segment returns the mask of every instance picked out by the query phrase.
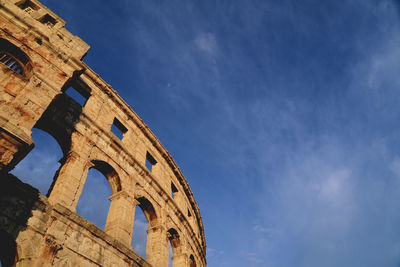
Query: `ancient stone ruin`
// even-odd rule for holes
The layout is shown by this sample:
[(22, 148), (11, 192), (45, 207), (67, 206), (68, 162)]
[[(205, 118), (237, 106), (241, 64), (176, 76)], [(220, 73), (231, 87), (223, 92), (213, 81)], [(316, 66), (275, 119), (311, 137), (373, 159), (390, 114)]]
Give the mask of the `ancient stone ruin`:
[[(167, 267), (170, 256), (174, 266), (206, 266), (205, 238), (201, 215), (188, 183), (169, 153), (142, 120), (120, 97), (113, 88), (104, 81), (81, 60), (90, 48), (86, 43), (66, 30), (64, 21), (37, 0), (0, 0), (0, 214), (0, 254), (1, 266), (142, 266)], [(56, 172), (53, 183), (47, 197), (31, 186), (22, 182), (9, 172), (33, 149), (34, 143), (31, 137), (32, 128), (40, 129), (51, 135), (59, 144), (63, 152), (60, 169)], [(110, 207), (104, 231), (75, 213), (88, 171), (93, 167), (105, 176), (111, 188)], [(146, 259), (135, 253), (131, 245), (135, 211), (138, 207), (142, 209), (148, 221)], [(86, 100), (81, 104), (66, 94), (67, 90), (75, 90)], [(120, 138), (110, 130), (115, 127), (121, 134)], [(168, 243), (172, 248), (172, 255), (168, 253)]]

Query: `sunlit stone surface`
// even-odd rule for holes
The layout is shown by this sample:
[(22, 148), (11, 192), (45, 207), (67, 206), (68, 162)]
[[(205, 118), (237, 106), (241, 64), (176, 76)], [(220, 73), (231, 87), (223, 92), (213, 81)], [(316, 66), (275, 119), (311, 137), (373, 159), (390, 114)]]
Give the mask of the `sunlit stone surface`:
[[(0, 0), (0, 192), (0, 242), (3, 249), (0, 254), (2, 266), (147, 266), (166, 267), (172, 255), (173, 266), (206, 266), (204, 230), (200, 213), (187, 181), (167, 151), (139, 117), (118, 95), (115, 91), (81, 60), (90, 48), (87, 44), (66, 30), (64, 21), (38, 1)], [(43, 130), (54, 138), (60, 147), (63, 155), (49, 192), (41, 192), (9, 173), (35, 146), (30, 134), (33, 128)], [(111, 190), (110, 205), (104, 231), (76, 213), (77, 205), (83, 190), (88, 172), (92, 168), (96, 169), (107, 181)], [(142, 209), (148, 222), (145, 260), (134, 251), (135, 241), (132, 237), (136, 207)], [(42, 164), (39, 156), (34, 163), (36, 167)], [(171, 256), (168, 251), (169, 244), (173, 250)]]

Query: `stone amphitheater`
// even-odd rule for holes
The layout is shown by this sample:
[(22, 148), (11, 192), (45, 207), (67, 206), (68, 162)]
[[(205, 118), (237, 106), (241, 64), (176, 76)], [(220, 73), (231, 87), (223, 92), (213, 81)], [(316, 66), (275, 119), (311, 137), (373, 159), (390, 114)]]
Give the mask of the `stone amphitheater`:
[[(82, 61), (89, 48), (86, 43), (66, 30), (64, 21), (37, 0), (0, 0), (0, 248), (1, 267), (16, 266), (144, 266), (167, 267), (171, 256), (173, 267), (206, 266), (206, 246), (203, 224), (199, 209), (187, 181), (169, 153), (142, 120), (113, 89)], [(35, 188), (22, 182), (9, 172), (35, 147), (31, 136), (33, 128), (42, 130), (54, 137), (64, 154), (48, 194), (44, 196)], [(76, 207), (84, 186), (90, 168), (98, 170), (105, 176), (111, 189), (110, 206), (104, 231), (76, 213)], [(142, 209), (148, 221), (146, 255), (143, 259), (132, 249), (132, 235), (136, 207)], [(71, 89), (83, 96), (85, 100), (82, 105), (67, 94)], [(110, 130), (116, 128), (120, 136)], [(169, 244), (172, 249), (172, 256), (168, 249)]]

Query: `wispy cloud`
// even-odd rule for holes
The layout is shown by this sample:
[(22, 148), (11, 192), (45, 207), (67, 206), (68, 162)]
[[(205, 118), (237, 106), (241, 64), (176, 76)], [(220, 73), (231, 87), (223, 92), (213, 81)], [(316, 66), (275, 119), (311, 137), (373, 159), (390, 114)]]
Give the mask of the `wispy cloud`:
[[(107, 22), (116, 29), (106, 42), (90, 43), (102, 53), (88, 58), (108, 75), (104, 78), (114, 86), (154, 130), (181, 165), (201, 207), (207, 238), (209, 266), (325, 266), (380, 266), (397, 267), (400, 262), (399, 198), (400, 182), (399, 105), (400, 33), (399, 6), (396, 1), (372, 1), (366, 0), (344, 1), (219, 1), (185, 2), (172, 0), (167, 3), (156, 1), (126, 1)], [(105, 38), (106, 31), (100, 35), (93, 29), (88, 36)], [(120, 20), (125, 15), (126, 20), (123, 28)], [(126, 51), (121, 59), (120, 51)]]
[(254, 263), (259, 264), (263, 262), (262, 260), (257, 253), (251, 252), (243, 252), (241, 253), (241, 257), (243, 257), (246, 261)]
[(278, 229), (274, 228), (266, 228), (260, 225), (255, 225), (253, 228), (254, 231), (266, 234), (276, 234), (282, 232)]
[(200, 33), (195, 37), (194, 42), (198, 49), (203, 51), (211, 55), (215, 54), (217, 51), (217, 45), (216, 40), (213, 34), (209, 33)]

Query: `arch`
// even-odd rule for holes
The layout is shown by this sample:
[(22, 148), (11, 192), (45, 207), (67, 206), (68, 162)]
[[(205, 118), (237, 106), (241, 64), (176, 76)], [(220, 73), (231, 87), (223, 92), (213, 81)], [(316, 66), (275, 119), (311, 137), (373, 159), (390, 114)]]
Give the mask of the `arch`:
[(21, 49), (6, 39), (0, 38), (0, 62), (4, 64), (16, 73), (26, 77), (30, 74), (31, 69), (32, 69), (29, 58)]
[(144, 258), (146, 258), (148, 234), (148, 230), (150, 227), (149, 221), (144, 212), (142, 208), (140, 208), (136, 207), (134, 213), (133, 229), (131, 239), (131, 245), (133, 249), (136, 253)]
[(157, 215), (153, 205), (152, 204), (147, 198), (143, 197), (140, 197), (135, 200), (137, 200), (139, 204), (138, 205), (142, 210), (146, 218), (149, 223), (149, 227), (152, 227), (157, 226)]
[(96, 168), (90, 168), (86, 174), (86, 177), (81, 194), (79, 195), (79, 199), (76, 208), (76, 212), (81, 216), (91, 222), (97, 226), (104, 231), (107, 223), (107, 220), (111, 204), (109, 198), (112, 194), (112, 190), (108, 181), (104, 174)]
[(167, 237), (170, 245), (172, 249), (172, 255), (168, 258), (172, 259), (172, 267), (182, 266), (184, 261), (185, 261), (184, 256), (183, 254), (182, 256), (181, 241), (180, 236), (177, 230), (173, 228), (170, 228), (167, 232)]
[(32, 135), (35, 145), (33, 149), (28, 153), (26, 157), (19, 162), (10, 172), (26, 183), (27, 183), (39, 190), (42, 195), (49, 195), (52, 188), (58, 175), (62, 165), (60, 163), (65, 159), (65, 155), (61, 146), (57, 139), (47, 131), (35, 127), (32, 131)]
[(78, 90), (87, 97), (89, 97), (91, 90), (84, 82), (79, 79), (81, 72), (75, 71), (72, 76), (63, 86), (60, 93), (55, 96), (49, 104), (34, 127), (45, 131), (54, 137), (61, 147), (65, 155), (68, 153), (71, 148), (71, 136), (76, 131), (75, 126), (80, 120), (80, 116), (82, 113), (82, 106), (73, 98), (66, 93), (66, 92), (71, 86), (76, 84), (75, 88), (84, 88)]
[(53, 99), (45, 111), (33, 127), (44, 131), (51, 135), (58, 143), (63, 151), (64, 155), (66, 155), (70, 149), (71, 145), (71, 134), (73, 130), (69, 125), (65, 124), (61, 117), (65, 117), (65, 114), (61, 114), (60, 109), (60, 101), (63, 94), (57, 94)]
[(138, 203), (137, 204), (142, 210), (145, 215), (146, 218), (149, 223), (149, 228), (152, 227), (158, 226), (158, 218), (161, 211), (158, 210), (157, 207), (152, 204), (154, 200), (151, 196), (153, 195), (151, 193), (146, 191), (143, 185), (138, 182), (136, 182), (135, 189), (135, 199)]
[[(105, 231), (111, 207), (109, 200), (111, 199), (109, 197), (121, 191), (121, 184), (119, 175), (109, 163), (101, 160), (92, 160), (86, 176), (86, 180), (81, 193), (76, 207), (77, 213), (84, 217)], [(99, 179), (104, 179), (108, 180), (104, 184), (98, 183)], [(97, 203), (97, 210), (94, 212), (92, 203)], [(108, 183), (109, 187), (106, 184)]]
[(70, 148), (71, 143), (70, 136), (64, 129), (61, 129), (55, 125), (52, 125), (48, 123), (43, 123), (40, 119), (35, 125), (32, 129), (38, 129), (45, 132), (54, 138), (57, 142), (63, 153), (63, 155), (66, 155)]
[(93, 160), (91, 161), (93, 165), (91, 168), (93, 168), (97, 170), (103, 174), (106, 178), (111, 188), (112, 194), (114, 194), (120, 191), (121, 191), (121, 183), (120, 178), (118, 174), (112, 166), (108, 163), (104, 161), (98, 160)]
[[(135, 215), (134, 219), (132, 237), (131, 244), (137, 253), (147, 259), (153, 256), (151, 251), (148, 249), (153, 247), (152, 242), (154, 241), (152, 237), (158, 226), (157, 214), (153, 205), (146, 197), (142, 196), (136, 198), (137, 203), (136, 208), (139, 207), (141, 211), (135, 210)], [(144, 216), (146, 221), (144, 225), (138, 223), (143, 223), (140, 217)], [(142, 238), (145, 236), (145, 239)]]
[(178, 232), (174, 228), (170, 228), (167, 232), (168, 239), (171, 243), (171, 247), (172, 247), (173, 254), (180, 252), (181, 246), (180, 236)]
[(189, 258), (189, 264), (190, 262), (189, 266), (192, 267), (196, 267), (196, 264), (195, 259), (192, 253)]

